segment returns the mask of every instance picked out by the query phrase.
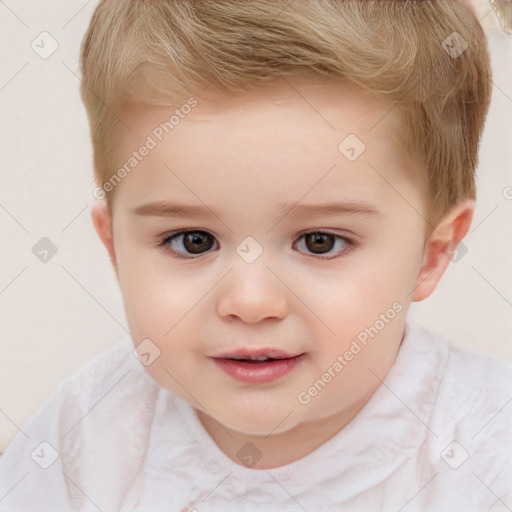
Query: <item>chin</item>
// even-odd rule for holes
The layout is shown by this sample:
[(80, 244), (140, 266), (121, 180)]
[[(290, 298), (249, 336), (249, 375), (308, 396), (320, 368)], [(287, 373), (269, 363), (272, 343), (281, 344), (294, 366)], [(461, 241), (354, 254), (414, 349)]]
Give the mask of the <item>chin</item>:
[(254, 436), (267, 436), (271, 433), (274, 435), (283, 433), (291, 429), (295, 426), (295, 421), (291, 425), (290, 419), (296, 420), (293, 414), (290, 414), (291, 410), (285, 413), (280, 412), (285, 409), (277, 408), (271, 411), (267, 410), (261, 410), (255, 407), (253, 407), (248, 410), (231, 409), (224, 414), (219, 414), (215, 419), (220, 423), (226, 427), (242, 434)]

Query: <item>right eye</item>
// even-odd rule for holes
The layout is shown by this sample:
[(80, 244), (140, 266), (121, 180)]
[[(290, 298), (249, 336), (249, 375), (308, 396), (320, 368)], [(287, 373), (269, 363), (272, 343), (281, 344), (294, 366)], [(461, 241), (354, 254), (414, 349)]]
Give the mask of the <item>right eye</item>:
[(160, 241), (158, 245), (162, 247), (164, 251), (173, 253), (172, 255), (179, 258), (193, 258), (195, 257), (190, 255), (200, 255), (212, 248), (213, 243), (216, 242), (215, 238), (209, 233), (199, 230), (188, 230), (186, 231), (176, 232), (170, 235), (167, 235), (164, 239)]

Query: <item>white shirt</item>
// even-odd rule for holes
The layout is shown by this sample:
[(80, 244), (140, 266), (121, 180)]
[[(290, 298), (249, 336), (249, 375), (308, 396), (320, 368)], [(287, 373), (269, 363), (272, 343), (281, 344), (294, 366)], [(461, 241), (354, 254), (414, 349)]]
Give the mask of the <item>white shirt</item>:
[(389, 510), (400, 511), (425, 510), (441, 511), (512, 510), (512, 366), (496, 358), (447, 342), (436, 334), (412, 322), (407, 322), (403, 343), (388, 377), (357, 416), (339, 433), (306, 457), (280, 468), (260, 470), (238, 465), (223, 454), (205, 431), (189, 403), (157, 385), (134, 356), (130, 338), (95, 359), (62, 384), (12, 442), (0, 460), (0, 510), (49, 511), (95, 510), (180, 511), (256, 511)]

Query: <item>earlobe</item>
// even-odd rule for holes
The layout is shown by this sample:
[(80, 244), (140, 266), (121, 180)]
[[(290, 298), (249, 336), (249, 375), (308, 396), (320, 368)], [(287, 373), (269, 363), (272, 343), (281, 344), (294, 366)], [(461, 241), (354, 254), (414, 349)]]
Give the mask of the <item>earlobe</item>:
[(418, 275), (415, 288), (412, 297), (412, 301), (421, 301), (426, 299), (432, 294), (451, 261), (460, 242), (466, 235), (469, 230), (473, 216), (475, 205), (474, 199), (468, 199), (461, 202), (455, 207), (441, 220), (436, 228), (431, 235), (425, 246), (423, 257), (422, 266)]
[(91, 209), (91, 216), (94, 227), (97, 234), (107, 251), (117, 276), (117, 263), (114, 244), (112, 220), (110, 212), (106, 204), (102, 202), (96, 202)]

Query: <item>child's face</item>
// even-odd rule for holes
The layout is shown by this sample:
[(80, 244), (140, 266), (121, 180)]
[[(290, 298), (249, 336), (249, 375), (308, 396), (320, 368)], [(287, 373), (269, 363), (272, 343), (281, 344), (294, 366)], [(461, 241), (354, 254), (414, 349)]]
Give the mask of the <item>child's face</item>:
[[(369, 97), (354, 87), (326, 84), (315, 88), (309, 80), (295, 78), (242, 94), (200, 102), (159, 142), (153, 131), (180, 107), (137, 107), (122, 117), (132, 130), (121, 133), (119, 167), (146, 141), (149, 134), (157, 144), (114, 189), (113, 214), (115, 261), (130, 328), (136, 346), (148, 337), (162, 352), (146, 369), (157, 382), (228, 428), (253, 435), (284, 432), (305, 423), (336, 418), (342, 425), (367, 401), (394, 362), (402, 338), (405, 319), (422, 266), (427, 202), (426, 183), (393, 136), (399, 121), (387, 103)], [(221, 356), (276, 355), (300, 356), (287, 362), (245, 363), (216, 359)], [(170, 214), (172, 204), (202, 210), (193, 214)], [(330, 212), (305, 209), (334, 203), (346, 205)], [(364, 152), (353, 135), (338, 149), (348, 134), (355, 134), (366, 146)], [(184, 229), (198, 233), (188, 236), (170, 236)], [(295, 205), (285, 217), (282, 205)], [(327, 235), (305, 235), (316, 231)]]

